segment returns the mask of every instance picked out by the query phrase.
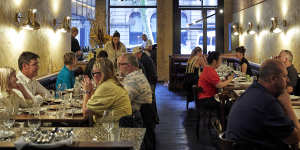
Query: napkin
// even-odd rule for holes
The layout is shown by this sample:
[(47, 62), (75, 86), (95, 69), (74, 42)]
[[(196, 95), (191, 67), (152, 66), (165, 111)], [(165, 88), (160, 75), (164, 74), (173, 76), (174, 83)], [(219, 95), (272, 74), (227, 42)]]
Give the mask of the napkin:
[(70, 145), (72, 144), (72, 140), (73, 139), (69, 138), (68, 139), (57, 142), (56, 142), (49, 144), (37, 144), (30, 142), (26, 142), (24, 138), (25, 137), (21, 137), (16, 141), (15, 140), (14, 144), (17, 150), (21, 150), (26, 146), (36, 147), (38, 148), (45, 149), (56, 148), (66, 145)]

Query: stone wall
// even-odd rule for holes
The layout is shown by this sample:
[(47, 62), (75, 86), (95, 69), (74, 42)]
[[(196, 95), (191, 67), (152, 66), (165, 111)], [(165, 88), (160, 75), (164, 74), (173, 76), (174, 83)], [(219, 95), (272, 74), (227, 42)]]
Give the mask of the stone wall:
[[(63, 56), (65, 52), (70, 51), (71, 44), (70, 43), (70, 33), (65, 33), (55, 32), (52, 26), (53, 19), (56, 18), (60, 23), (65, 16), (71, 16), (71, 0), (1, 0), (0, 5), (0, 67), (5, 66), (10, 66), (17, 69), (17, 61), (20, 54), (24, 51), (30, 51), (35, 53), (40, 56), (40, 68), (38, 76), (42, 76), (51, 73), (59, 71), (63, 65)], [(37, 20), (40, 24), (40, 29), (32, 31), (24, 30), (20, 29), (16, 23), (15, 18), (16, 12), (19, 11), (24, 15), (26, 14), (29, 8), (33, 8), (37, 9)], [(26, 19), (24, 18), (22, 21)]]
[[(233, 23), (238, 23), (242, 26), (243, 30), (243, 34), (238, 37), (239, 45), (244, 45), (247, 50), (246, 55), (252, 62), (260, 63), (264, 60), (278, 54), (282, 49), (287, 49), (292, 51), (294, 55), (294, 64), (298, 71), (300, 71), (300, 35), (299, 37), (300, 29), (300, 14), (299, 16), (300, 8), (298, 7), (300, 4), (300, 0), (267, 0), (263, 2), (233, 14)], [(276, 34), (270, 32), (271, 24), (270, 17), (278, 17), (281, 23), (284, 18), (287, 21), (288, 25), (286, 28), (282, 28), (283, 32)], [(255, 28), (259, 25), (260, 29), (257, 34), (253, 35), (246, 34), (247, 25), (250, 20), (253, 23)]]

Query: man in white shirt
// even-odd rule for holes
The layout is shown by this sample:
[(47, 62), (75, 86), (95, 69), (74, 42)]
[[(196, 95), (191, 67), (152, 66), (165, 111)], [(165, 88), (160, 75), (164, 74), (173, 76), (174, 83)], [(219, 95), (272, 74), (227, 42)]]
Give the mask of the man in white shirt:
[(48, 90), (44, 87), (36, 80), (33, 78), (37, 76), (39, 68), (39, 57), (38, 55), (31, 52), (23, 52), (19, 57), (18, 61), (18, 65), (20, 70), (17, 74), (18, 83), (21, 83), (25, 88), (31, 97), (35, 100), (40, 100), (43, 98), (41, 97), (46, 97), (50, 96), (50, 94)]
[(142, 37), (143, 42), (142, 47), (142, 48), (144, 51), (148, 56), (151, 56), (152, 45), (152, 41), (148, 39), (146, 34), (143, 34)]

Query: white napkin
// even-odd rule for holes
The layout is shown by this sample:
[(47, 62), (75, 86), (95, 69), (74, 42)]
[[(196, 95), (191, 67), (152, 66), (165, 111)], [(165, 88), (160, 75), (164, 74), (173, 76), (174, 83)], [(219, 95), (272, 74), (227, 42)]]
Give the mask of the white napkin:
[(66, 145), (70, 145), (72, 144), (72, 140), (73, 139), (69, 138), (68, 139), (57, 142), (56, 142), (49, 144), (37, 144), (29, 142), (26, 142), (23, 136), (18, 139), (18, 140), (14, 142), (14, 144), (17, 150), (21, 150), (26, 146), (28, 145), (29, 146), (45, 149), (55, 148), (60, 147)]

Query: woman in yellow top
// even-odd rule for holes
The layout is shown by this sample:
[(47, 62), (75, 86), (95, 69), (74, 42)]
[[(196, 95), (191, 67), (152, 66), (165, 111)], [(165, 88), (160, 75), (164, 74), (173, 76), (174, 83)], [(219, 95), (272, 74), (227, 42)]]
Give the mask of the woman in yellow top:
[(90, 79), (86, 76), (83, 82), (83, 88), (86, 92), (85, 93), (83, 105), (83, 112), (85, 116), (88, 110), (95, 114), (96, 117), (102, 117), (104, 110), (110, 110), (114, 111), (114, 116), (113, 120), (118, 121), (121, 117), (131, 115), (132, 111), (131, 105), (128, 93), (114, 75), (114, 71), (112, 62), (105, 58), (101, 58), (95, 61), (92, 73), (94, 81), (96, 84), (96, 88), (94, 88), (92, 83)]
[(14, 108), (16, 112), (19, 108), (31, 107), (33, 105), (33, 101), (32, 99), (22, 84), (20, 84), (16, 83), (17, 79), (16, 76), (16, 72), (13, 68), (7, 67), (4, 67), (0, 68), (0, 107), (3, 108)]
[(126, 53), (126, 49), (125, 45), (121, 42), (120, 41), (120, 33), (117, 31), (115, 31), (113, 35), (112, 40), (111, 42), (107, 42), (104, 47), (104, 49), (108, 54), (108, 58), (111, 62), (112, 60), (113, 66), (114, 64), (114, 69), (117, 69), (117, 58), (123, 54), (124, 53)]

